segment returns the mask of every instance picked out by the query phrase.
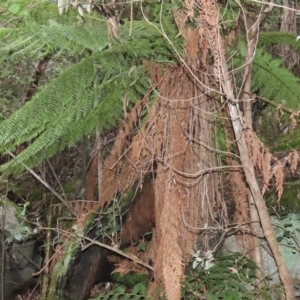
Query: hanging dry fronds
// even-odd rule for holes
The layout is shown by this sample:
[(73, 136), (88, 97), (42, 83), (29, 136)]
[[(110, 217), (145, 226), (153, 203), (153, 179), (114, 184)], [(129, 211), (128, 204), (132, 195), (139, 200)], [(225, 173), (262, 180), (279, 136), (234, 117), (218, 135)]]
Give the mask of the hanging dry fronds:
[[(153, 118), (152, 124), (154, 124), (148, 134), (155, 136), (151, 149), (157, 158), (157, 168), (155, 201), (156, 237), (158, 245), (156, 261), (154, 267), (155, 282), (150, 289), (154, 291), (158, 285), (163, 284), (168, 299), (180, 299), (181, 288), (180, 284), (184, 273), (184, 266), (189, 260), (193, 249), (193, 245), (197, 239), (198, 228), (203, 228), (210, 225), (217, 212), (215, 201), (218, 181), (212, 173), (203, 178), (192, 177), (201, 170), (215, 166), (215, 157), (207, 148), (199, 145), (196, 141), (201, 137), (201, 142), (212, 148), (211, 133), (212, 125), (209, 120), (209, 115), (205, 113), (209, 109), (209, 103), (205, 98), (202, 91), (195, 82), (183, 68), (180, 67), (167, 73), (162, 83), (158, 86), (161, 97), (157, 101), (154, 108), (155, 114), (149, 113)], [(189, 135), (190, 140), (186, 139)]]
[(292, 112), (290, 115), (291, 128), (292, 132), (297, 126), (297, 120), (296, 118), (298, 117), (298, 113)]
[[(285, 176), (284, 171), (285, 164), (289, 162), (292, 175), (296, 171), (299, 160), (299, 155), (297, 151), (290, 152), (287, 157), (284, 158), (280, 161), (273, 156), (270, 152), (259, 139), (255, 133), (249, 129), (245, 133), (246, 140), (249, 151), (255, 170), (263, 175), (263, 179), (262, 194), (268, 191), (270, 180), (274, 177), (276, 189), (278, 196), (278, 203), (282, 197), (283, 191), (283, 184)], [(272, 166), (272, 163), (275, 159), (276, 163)]]
[(179, 33), (178, 36), (184, 36), (186, 32), (186, 22), (188, 18), (187, 14), (186, 14), (185, 10), (181, 9), (177, 9), (175, 10), (174, 10), (173, 14), (176, 24), (178, 28)]
[(281, 104), (277, 106), (276, 119), (279, 120), (280, 120), (280, 119), (283, 115), (284, 114), (283, 109), (283, 104), (282, 106)]
[(272, 157), (273, 157), (269, 150), (267, 149), (257, 136), (255, 132), (249, 129), (245, 132), (245, 137), (250, 156), (251, 159), (253, 163), (254, 168), (256, 171), (256, 173), (261, 173), (263, 176), (263, 180), (262, 193), (264, 194), (268, 189), (269, 184), (272, 177), (272, 169), (271, 165)]
[(99, 203), (98, 201), (82, 200), (74, 200), (68, 202), (74, 211), (75, 213), (77, 218), (79, 218), (84, 214), (88, 213), (90, 211)]
[[(247, 188), (245, 182), (244, 176), (241, 170), (231, 170), (229, 173), (229, 178), (232, 189), (233, 199), (234, 197), (235, 205), (234, 222), (239, 223), (244, 223), (248, 221), (248, 213), (249, 207), (247, 199)], [(230, 163), (230, 166), (238, 166), (238, 163), (234, 160), (229, 160), (226, 161)]]
[(273, 175), (275, 179), (275, 185), (278, 196), (278, 203), (280, 202), (283, 192), (283, 185), (285, 176), (284, 171), (284, 165), (279, 161), (277, 161), (275, 165), (273, 167)]
[(258, 169), (262, 170), (263, 159), (264, 153), (264, 146), (258, 138), (255, 132), (249, 129), (245, 132), (246, 141), (248, 148), (249, 152), (251, 155), (251, 159), (253, 163), (254, 168), (258, 168)]
[(262, 194), (265, 194), (266, 190), (267, 192), (269, 188), (269, 183), (272, 177), (272, 166), (271, 168), (272, 154), (268, 151), (267, 151), (264, 156), (264, 158), (262, 164), (263, 181)]
[(290, 168), (293, 175), (295, 174), (295, 172), (297, 169), (298, 164), (300, 159), (299, 155), (297, 151), (293, 151), (289, 153), (285, 160), (290, 164)]

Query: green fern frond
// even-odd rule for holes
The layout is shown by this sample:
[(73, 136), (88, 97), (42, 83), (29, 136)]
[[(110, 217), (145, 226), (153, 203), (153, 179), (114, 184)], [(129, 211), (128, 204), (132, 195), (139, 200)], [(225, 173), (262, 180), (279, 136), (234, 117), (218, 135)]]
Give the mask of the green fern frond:
[(270, 99), (275, 102), (279, 104), (284, 104), (288, 107), (292, 109), (299, 109), (300, 99), (299, 79), (288, 70), (282, 67), (282, 62), (280, 59), (276, 59), (270, 54), (261, 49), (257, 49), (254, 60), (253, 65), (252, 90), (255, 91), (259, 90), (259, 94), (263, 97)]
[(258, 42), (259, 47), (269, 46), (281, 44), (282, 45), (287, 45), (292, 47), (299, 52), (300, 50), (300, 40), (296, 41), (296, 36), (292, 35), (288, 33), (280, 32), (261, 32), (259, 36), (259, 44)]
[[(103, 20), (96, 20), (97, 26), (86, 24), (82, 26), (77, 26), (66, 24), (60, 24), (58, 19), (40, 21), (38, 17), (34, 19), (27, 17), (25, 26), (21, 29), (11, 30), (11, 35), (7, 35), (1, 42), (0, 54), (12, 53), (22, 58), (25, 54), (35, 58), (48, 53), (62, 57), (64, 53), (76, 55), (80, 61), (62, 70), (59, 75), (35, 94), (33, 98), (6, 120), (0, 123), (0, 155), (6, 154), (13, 151), (19, 144), (28, 143), (28, 147), (15, 158), (0, 167), (0, 172), (13, 173), (24, 170), (24, 164), (29, 167), (35, 166), (65, 147), (74, 145), (83, 135), (90, 134), (96, 127), (103, 131), (116, 125), (124, 113), (122, 99), (126, 96), (129, 102), (128, 109), (147, 92), (150, 87), (150, 83), (143, 67), (143, 59), (151, 59), (156, 61), (171, 62), (175, 60), (174, 47), (179, 49), (180, 40), (176, 38), (177, 31), (175, 25), (170, 22), (164, 25), (164, 31), (173, 42), (167, 44), (159, 29), (159, 24), (154, 25), (143, 20), (130, 22), (126, 22), (120, 28), (120, 40), (109, 38), (107, 32), (107, 23)], [(132, 35), (128, 36), (131, 27)]]
[(22, 143), (28, 140), (34, 139), (50, 120), (55, 118), (73, 104), (77, 94), (83, 90), (92, 86), (93, 78), (92, 59), (83, 59), (81, 62), (62, 72), (60, 76), (40, 92), (29, 102), (8, 119), (1, 123), (0, 129), (1, 133), (0, 138), (0, 153), (7, 151), (11, 151), (18, 143)]
[(136, 69), (137, 78), (134, 84), (128, 74), (130, 65), (127, 66), (125, 56), (118, 55), (108, 50), (104, 53), (98, 53), (88, 58), (82, 60), (77, 64), (63, 71), (58, 78), (54, 80), (37, 94), (28, 103), (9, 118), (0, 124), (0, 144), (0, 154), (11, 152), (20, 144), (31, 141), (29, 146), (19, 154), (17, 158), (0, 167), (0, 172), (17, 172), (24, 169), (23, 164), (31, 167), (40, 163), (46, 158), (67, 146), (72, 145), (84, 135), (91, 133), (97, 126), (101, 131), (116, 125), (117, 121), (122, 117), (123, 111), (122, 97), (127, 94), (133, 104), (146, 92), (149, 87), (142, 75), (144, 70), (140, 67)]
[(117, 299), (122, 299), (127, 300), (125, 299), (138, 300), (144, 300), (148, 299), (147, 294), (147, 290), (144, 284), (138, 284), (134, 286), (132, 290), (127, 292), (124, 286), (120, 285), (113, 289), (109, 291), (106, 291), (96, 298), (93, 299), (96, 300), (101, 300), (110, 299), (110, 300), (114, 299), (119, 300)]
[[(125, 22), (120, 28), (120, 33), (121, 41), (116, 43), (114, 40), (111, 41), (107, 33), (107, 23), (100, 19), (95, 26), (89, 25), (79, 27), (71, 25), (63, 25), (56, 23), (52, 25), (41, 25), (31, 20), (23, 30), (11, 30), (13, 38), (7, 37), (2, 43), (0, 53), (6, 53), (11, 52), (15, 55), (22, 55), (36, 53), (42, 50), (49, 52), (58, 51), (62, 52), (67, 51), (68, 55), (82, 54), (85, 51), (97, 52), (107, 48), (112, 43), (117, 44), (120, 53), (126, 52), (131, 56), (148, 58), (160, 55), (164, 56), (172, 51), (172, 46), (167, 44), (159, 31), (152, 25), (144, 21)], [(165, 29), (167, 36), (172, 39), (173, 45), (179, 49), (180, 38), (175, 39), (176, 33), (175, 26), (169, 26)], [(132, 35), (129, 36), (130, 25), (132, 28)]]
[[(261, 96), (278, 104), (283, 104), (288, 108), (297, 110), (299, 109), (300, 99), (299, 78), (287, 69), (282, 66), (283, 63), (281, 59), (275, 58), (269, 53), (262, 48), (258, 48), (255, 53), (252, 63), (252, 73), (251, 90), (253, 93), (257, 93)], [(240, 47), (240, 55), (236, 55), (232, 60), (233, 68), (240, 66), (244, 63), (246, 50), (245, 48), (245, 44), (241, 42)], [(236, 82), (241, 83), (238, 77)]]

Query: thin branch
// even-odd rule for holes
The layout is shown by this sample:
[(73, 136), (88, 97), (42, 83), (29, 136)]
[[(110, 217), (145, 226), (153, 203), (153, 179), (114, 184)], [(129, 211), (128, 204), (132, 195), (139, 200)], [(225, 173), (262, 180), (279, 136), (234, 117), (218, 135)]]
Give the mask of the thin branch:
[(64, 200), (67, 201), (67, 200), (64, 189), (54, 169), (51, 163), (50, 163), (49, 159), (46, 159), (47, 162), (52, 172), (52, 173), (56, 180), (60, 188), (63, 195)]
[(132, 254), (127, 254), (120, 250), (113, 247), (100, 242), (94, 240), (87, 237), (81, 235), (80, 237), (90, 242), (90, 243), (82, 248), (82, 251), (86, 250), (88, 248), (93, 245), (97, 245), (101, 247), (105, 248), (122, 256), (137, 263), (142, 266), (152, 271), (154, 270), (153, 267), (139, 259), (138, 257)]
[[(76, 217), (76, 215), (74, 211), (70, 206), (66, 200), (60, 195), (44, 180), (36, 173), (30, 168), (25, 164), (23, 162), (19, 161), (20, 164), (29, 172), (41, 183), (56, 197), (65, 205), (72, 214), (72, 215)], [(9, 152), (8, 154), (12, 157), (18, 159), (13, 153)]]
[(286, 107), (281, 104), (278, 104), (273, 101), (257, 95), (255, 94), (250, 93), (245, 91), (242, 92), (246, 94), (247, 94), (252, 97), (252, 96), (272, 106), (276, 108), (280, 108), (283, 111), (289, 114), (295, 113), (293, 114), (298, 114), (298, 111), (293, 110)]

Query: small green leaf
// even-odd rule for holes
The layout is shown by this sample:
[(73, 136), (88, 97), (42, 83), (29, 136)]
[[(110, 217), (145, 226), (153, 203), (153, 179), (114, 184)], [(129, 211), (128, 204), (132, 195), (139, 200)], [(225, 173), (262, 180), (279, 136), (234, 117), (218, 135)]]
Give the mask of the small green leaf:
[(147, 243), (141, 243), (139, 246), (139, 250), (143, 252), (145, 252), (147, 247)]
[(20, 4), (18, 3), (13, 3), (9, 6), (8, 10), (13, 14), (17, 15), (21, 12), (22, 8)]
[(9, 12), (10, 12), (15, 15), (20, 16), (28, 16), (29, 14), (29, 12), (21, 6), (21, 4), (17, 2), (13, 3), (8, 7)]

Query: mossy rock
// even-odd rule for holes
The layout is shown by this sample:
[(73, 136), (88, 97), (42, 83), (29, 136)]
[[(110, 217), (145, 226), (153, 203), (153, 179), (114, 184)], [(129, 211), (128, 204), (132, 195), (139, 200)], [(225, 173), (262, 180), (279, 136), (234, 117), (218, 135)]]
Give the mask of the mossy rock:
[(29, 222), (27, 222), (24, 214), (25, 208), (23, 210), (10, 200), (1, 198), (0, 201), (0, 226), (5, 233), (6, 239), (8, 243), (15, 241), (24, 241), (28, 239), (32, 236), (33, 232)]

